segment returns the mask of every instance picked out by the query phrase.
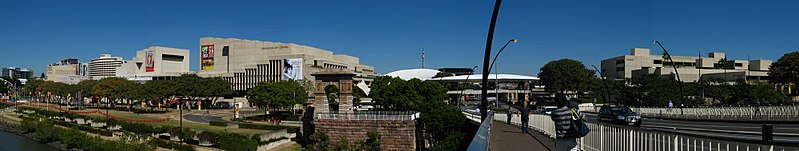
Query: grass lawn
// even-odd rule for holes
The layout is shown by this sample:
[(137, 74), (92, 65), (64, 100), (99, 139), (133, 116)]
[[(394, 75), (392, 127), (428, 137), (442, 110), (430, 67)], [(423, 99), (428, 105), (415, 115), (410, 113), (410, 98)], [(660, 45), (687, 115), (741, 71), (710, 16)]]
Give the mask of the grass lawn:
[[(19, 124), (19, 121), (18, 121), (14, 119), (13, 119), (0, 115), (0, 120), (6, 121), (11, 123), (18, 124)], [(15, 114), (10, 114), (13, 115)]]
[(290, 146), (282, 149), (279, 151), (304, 151), (304, 148), (299, 144), (293, 143), (295, 144), (293, 144)]

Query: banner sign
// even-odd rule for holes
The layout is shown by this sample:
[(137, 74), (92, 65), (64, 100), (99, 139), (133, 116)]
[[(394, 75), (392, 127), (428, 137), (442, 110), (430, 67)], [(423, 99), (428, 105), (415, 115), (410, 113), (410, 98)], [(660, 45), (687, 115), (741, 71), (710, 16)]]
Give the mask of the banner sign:
[(154, 51), (147, 51), (146, 54), (146, 60), (145, 62), (146, 72), (153, 72), (154, 70), (154, 58), (153, 60)]
[(200, 53), (201, 69), (202, 70), (213, 70), (214, 68), (214, 58), (213, 60), (214, 54), (214, 45), (201, 45)]
[(303, 78), (302, 68), (303, 66), (303, 59), (301, 58), (295, 58), (293, 59), (286, 59), (284, 60), (283, 73), (283, 80), (302, 80)]

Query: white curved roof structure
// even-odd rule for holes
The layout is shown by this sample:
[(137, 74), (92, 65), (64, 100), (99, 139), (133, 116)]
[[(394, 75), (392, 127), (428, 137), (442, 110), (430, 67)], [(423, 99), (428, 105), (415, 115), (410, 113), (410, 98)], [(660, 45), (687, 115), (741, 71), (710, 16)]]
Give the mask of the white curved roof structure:
[[(537, 77), (511, 74), (490, 74), (489, 73), (488, 78), (490, 81), (497, 80), (497, 79), (503, 81), (534, 81), (541, 80)], [(481, 81), (482, 75), (483, 74), (476, 74), (472, 75), (468, 75), (454, 76), (438, 78), (433, 78), (429, 80), (442, 81), (465, 81), (468, 77), (468, 81), (472, 82), (473, 81)]]
[(415, 78), (422, 80), (428, 80), (433, 78), (436, 74), (440, 72), (441, 71), (430, 69), (404, 69), (406, 70), (401, 70), (395, 71), (385, 74), (385, 76), (398, 77), (401, 79), (405, 80), (409, 80)]

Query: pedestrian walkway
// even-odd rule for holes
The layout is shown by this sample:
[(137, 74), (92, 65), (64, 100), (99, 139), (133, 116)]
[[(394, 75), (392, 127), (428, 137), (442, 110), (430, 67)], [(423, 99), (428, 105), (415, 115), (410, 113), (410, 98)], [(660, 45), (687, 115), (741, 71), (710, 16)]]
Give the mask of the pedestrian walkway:
[(555, 147), (555, 142), (551, 138), (547, 137), (540, 133), (530, 129), (529, 134), (522, 133), (520, 127), (509, 125), (503, 122), (493, 121), (490, 134), (490, 150), (503, 151), (521, 151), (525, 150), (536, 151), (542, 151), (553, 150)]

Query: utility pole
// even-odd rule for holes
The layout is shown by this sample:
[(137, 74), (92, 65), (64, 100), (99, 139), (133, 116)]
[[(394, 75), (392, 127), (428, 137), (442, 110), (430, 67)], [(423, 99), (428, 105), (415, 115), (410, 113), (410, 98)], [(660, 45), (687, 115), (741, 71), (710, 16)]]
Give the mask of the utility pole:
[(421, 56), (422, 62), (422, 67), (424, 70), (425, 66), (425, 55), (424, 46), (422, 49), (422, 58)]

